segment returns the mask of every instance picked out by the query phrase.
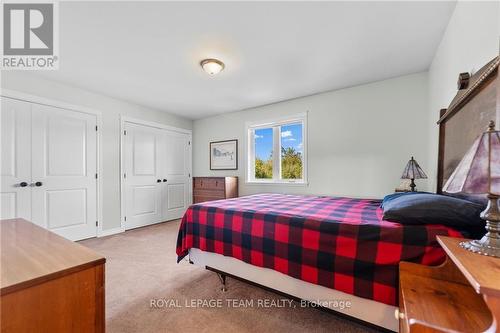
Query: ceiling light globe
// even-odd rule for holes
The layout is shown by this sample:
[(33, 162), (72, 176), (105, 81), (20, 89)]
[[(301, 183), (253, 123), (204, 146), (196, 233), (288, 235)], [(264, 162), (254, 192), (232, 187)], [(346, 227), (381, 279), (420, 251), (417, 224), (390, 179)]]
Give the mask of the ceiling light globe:
[(219, 60), (215, 59), (205, 59), (200, 62), (200, 64), (204, 71), (210, 75), (215, 75), (221, 72), (225, 67), (224, 63)]

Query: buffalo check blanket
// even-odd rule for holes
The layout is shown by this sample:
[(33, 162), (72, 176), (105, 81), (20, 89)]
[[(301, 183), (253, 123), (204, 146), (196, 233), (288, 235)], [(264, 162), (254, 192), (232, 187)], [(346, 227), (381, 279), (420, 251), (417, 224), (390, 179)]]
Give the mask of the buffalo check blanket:
[(365, 298), (392, 305), (397, 305), (398, 267), (399, 261), (408, 261), (428, 265), (435, 265), (443, 262), (445, 254), (436, 241), (436, 235), (462, 237), (460, 232), (442, 225), (404, 225), (383, 220), (379, 200), (273, 194), (260, 194), (240, 198), (207, 202), (191, 206), (186, 212), (181, 223), (177, 241), (178, 262), (188, 254), (190, 247), (236, 258), (252, 265), (269, 268), (299, 279)]

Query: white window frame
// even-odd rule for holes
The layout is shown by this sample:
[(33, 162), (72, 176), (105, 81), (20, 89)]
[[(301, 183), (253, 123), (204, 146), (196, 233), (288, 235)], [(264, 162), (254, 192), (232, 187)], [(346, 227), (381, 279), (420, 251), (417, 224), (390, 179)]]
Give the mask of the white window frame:
[[(298, 185), (308, 185), (307, 164), (307, 144), (308, 140), (307, 131), (307, 112), (303, 113), (262, 122), (250, 122), (246, 123), (247, 152), (246, 157), (247, 161), (246, 180), (246, 184), (275, 184)], [(303, 149), (302, 153), (303, 165), (302, 179), (280, 179), (281, 173), (281, 126), (295, 124), (302, 123), (302, 137)], [(255, 179), (255, 130), (264, 128), (273, 128), (273, 179)], [(278, 152), (277, 156), (274, 152)]]

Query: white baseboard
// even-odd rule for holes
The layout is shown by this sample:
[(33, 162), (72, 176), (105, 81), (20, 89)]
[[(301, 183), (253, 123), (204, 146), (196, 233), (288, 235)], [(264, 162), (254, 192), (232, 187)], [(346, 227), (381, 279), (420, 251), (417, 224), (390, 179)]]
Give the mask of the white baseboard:
[(98, 233), (97, 237), (103, 237), (110, 236), (116, 234), (121, 233), (125, 231), (125, 228), (120, 227), (116, 227), (116, 228), (102, 230)]

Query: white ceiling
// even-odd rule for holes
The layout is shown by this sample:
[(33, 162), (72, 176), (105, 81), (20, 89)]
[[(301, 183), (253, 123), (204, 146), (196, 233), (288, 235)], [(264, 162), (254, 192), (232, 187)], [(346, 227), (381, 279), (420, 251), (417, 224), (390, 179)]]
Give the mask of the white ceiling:
[[(195, 119), (215, 114), (243, 109), (298, 97), (427, 70), (453, 10), (455, 2), (215, 2), (100, 2), (60, 2), (60, 71), (38, 72), (42, 76), (117, 98)], [(227, 68), (216, 77), (210, 77), (200, 69), (199, 61), (213, 56), (225, 62)]]

